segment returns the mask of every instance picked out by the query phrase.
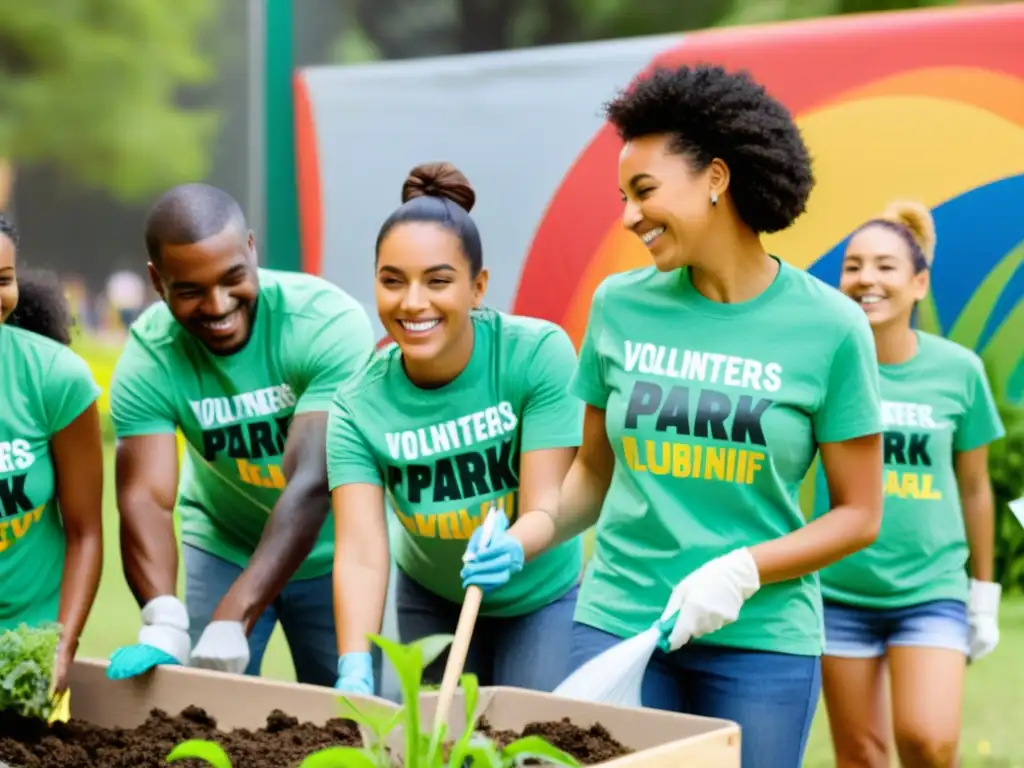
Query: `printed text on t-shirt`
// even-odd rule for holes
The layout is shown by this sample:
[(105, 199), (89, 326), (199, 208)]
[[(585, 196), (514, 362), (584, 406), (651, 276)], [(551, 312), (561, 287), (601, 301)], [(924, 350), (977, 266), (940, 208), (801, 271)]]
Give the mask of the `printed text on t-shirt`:
[(38, 523), (46, 506), (45, 499), (41, 504), (29, 497), (27, 490), (28, 472), (35, 463), (36, 458), (28, 441), (20, 437), (10, 441), (0, 441), (0, 554), (25, 536), (34, 524)]
[(281, 457), (284, 452), (292, 411), (297, 401), (295, 394), (288, 384), (281, 384), (226, 396), (207, 397), (189, 403), (202, 431), (202, 455), (206, 461), (212, 463), (225, 458), (233, 462), (240, 481), (248, 485), (269, 489), (282, 489), (287, 482), (281, 469)]
[(934, 432), (948, 426), (935, 420), (931, 405), (909, 402), (883, 401), (881, 407), (884, 430), (883, 437), (883, 460), (886, 467), (884, 477), (884, 491), (886, 495), (909, 499), (938, 501), (942, 499), (941, 490), (936, 487), (934, 475), (930, 469), (933, 465), (930, 443)]
[[(634, 471), (682, 478), (745, 484), (753, 484), (766, 462), (766, 441), (761, 419), (774, 402), (770, 398), (750, 395), (749, 391), (775, 393), (782, 387), (782, 364), (717, 353), (688, 350), (626, 340), (624, 352), (625, 372), (642, 374), (646, 378), (633, 380), (623, 425), (626, 430), (650, 429), (666, 435), (664, 439), (622, 437), (622, 447), (628, 466)], [(687, 384), (672, 384), (670, 380), (685, 380)], [(728, 391), (743, 388), (744, 394)], [(724, 445), (707, 444), (708, 439)]]
[(518, 489), (516, 435), (519, 419), (510, 402), (502, 401), (496, 404), (456, 418), (409, 430), (386, 433), (385, 439), (392, 462), (387, 467), (387, 486), (405, 506), (463, 501)]

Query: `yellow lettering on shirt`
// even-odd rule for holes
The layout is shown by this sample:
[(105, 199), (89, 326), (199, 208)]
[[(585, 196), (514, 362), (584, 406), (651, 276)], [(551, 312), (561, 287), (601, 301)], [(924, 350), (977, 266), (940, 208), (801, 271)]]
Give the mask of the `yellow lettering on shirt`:
[(245, 459), (237, 459), (236, 463), (240, 479), (245, 483), (254, 486), (269, 489), (283, 489), (287, 483), (279, 464), (269, 464), (263, 465), (255, 464)]
[(21, 516), (8, 520), (0, 521), (0, 552), (4, 552), (27, 534), (33, 524), (38, 523), (46, 506), (41, 505)]
[(682, 442), (647, 440), (639, 441), (633, 437), (623, 437), (622, 443), (627, 465), (633, 472), (669, 476), (677, 478), (709, 480), (741, 484), (753, 484), (766, 463), (765, 452), (733, 447), (707, 446)]
[(929, 473), (920, 473), (908, 471), (886, 470), (884, 490), (885, 495), (906, 499), (921, 500), (942, 500), (942, 492), (933, 487), (935, 477)]
[(392, 507), (403, 526), (411, 535), (423, 538), (446, 540), (460, 540), (467, 541), (481, 524), (492, 506), (502, 510), (511, 524), (515, 513), (516, 501), (516, 491), (469, 508), (465, 508), (437, 513), (406, 513), (392, 500)]

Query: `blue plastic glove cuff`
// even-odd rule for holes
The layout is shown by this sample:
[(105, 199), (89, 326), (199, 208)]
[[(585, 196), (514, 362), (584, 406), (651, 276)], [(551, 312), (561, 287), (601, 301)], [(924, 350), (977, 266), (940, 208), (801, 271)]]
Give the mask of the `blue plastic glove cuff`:
[(133, 677), (143, 674), (156, 666), (165, 665), (180, 666), (180, 662), (173, 656), (155, 647), (143, 644), (137, 644), (118, 648), (111, 656), (107, 671), (107, 677), (112, 680), (119, 680)]
[(372, 656), (369, 652), (355, 652), (341, 655), (337, 667), (339, 676), (334, 688), (351, 693), (371, 695), (374, 693), (374, 680)]
[(660, 633), (657, 647), (661, 650), (666, 653), (670, 652), (670, 637), (675, 624), (679, 617), (678, 611), (665, 618), (658, 620), (654, 625), (659, 629)]

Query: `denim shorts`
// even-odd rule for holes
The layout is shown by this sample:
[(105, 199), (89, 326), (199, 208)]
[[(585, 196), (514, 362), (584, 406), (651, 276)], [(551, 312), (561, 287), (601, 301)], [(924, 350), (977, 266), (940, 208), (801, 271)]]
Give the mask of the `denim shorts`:
[(828, 601), (824, 601), (825, 643), (825, 655), (848, 658), (873, 658), (883, 656), (889, 646), (910, 646), (948, 649), (968, 653), (968, 624), (966, 603), (957, 600), (943, 599), (901, 608), (885, 609), (864, 608)]

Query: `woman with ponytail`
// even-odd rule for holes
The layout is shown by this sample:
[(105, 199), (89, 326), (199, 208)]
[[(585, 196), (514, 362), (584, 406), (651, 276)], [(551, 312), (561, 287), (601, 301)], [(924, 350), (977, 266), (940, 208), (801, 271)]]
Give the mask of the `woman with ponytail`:
[[(966, 662), (980, 659), (996, 647), (999, 637), (997, 618), (1001, 590), (993, 575), (993, 498), (987, 467), (988, 445), (1005, 434), (980, 359), (971, 350), (913, 327), (915, 305), (927, 296), (936, 240), (932, 217), (925, 205), (898, 201), (854, 231), (844, 255), (839, 289), (862, 307), (873, 330), (879, 367), (884, 429), (884, 507), (882, 529), (874, 544), (820, 571), (827, 639), (823, 661), (823, 685), (838, 768), (889, 766), (889, 732), (893, 732), (900, 761), (905, 766), (951, 766), (956, 765)], [(829, 509), (827, 482), (818, 472), (815, 517)], [(888, 669), (891, 695), (887, 701), (883, 672)]]

